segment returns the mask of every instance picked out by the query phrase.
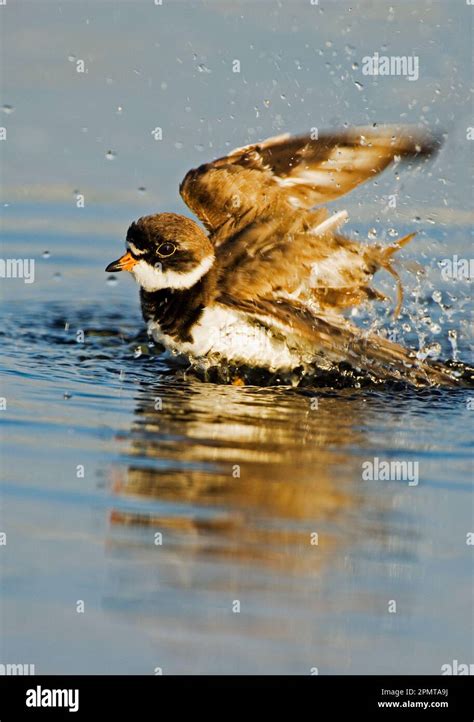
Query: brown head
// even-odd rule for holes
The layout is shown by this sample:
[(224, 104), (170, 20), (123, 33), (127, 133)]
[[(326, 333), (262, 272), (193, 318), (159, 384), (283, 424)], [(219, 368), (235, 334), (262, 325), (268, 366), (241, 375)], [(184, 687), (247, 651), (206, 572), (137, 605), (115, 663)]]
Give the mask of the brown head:
[(166, 288), (183, 289), (192, 287), (209, 271), (215, 259), (213, 246), (206, 235), (195, 222), (183, 216), (172, 213), (161, 213), (140, 218), (129, 227), (126, 240), (127, 252), (121, 258), (107, 266), (106, 272), (118, 272), (124, 270), (130, 271), (139, 285), (147, 291), (154, 291)]

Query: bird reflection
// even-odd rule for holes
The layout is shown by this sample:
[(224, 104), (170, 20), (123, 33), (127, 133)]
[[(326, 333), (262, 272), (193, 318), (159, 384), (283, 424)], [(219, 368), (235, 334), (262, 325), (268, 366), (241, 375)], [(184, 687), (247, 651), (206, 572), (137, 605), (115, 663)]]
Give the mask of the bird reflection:
[[(208, 559), (230, 559), (291, 573), (315, 572), (345, 541), (350, 542), (355, 528), (344, 523), (357, 508), (360, 498), (360, 465), (346, 449), (362, 444), (363, 434), (358, 418), (363, 412), (363, 399), (314, 392), (308, 389), (240, 387), (212, 385), (193, 381), (171, 381), (167, 378), (151, 387), (142, 388), (138, 395), (135, 419), (124, 452), (133, 459), (126, 468), (114, 471), (113, 490), (120, 502), (110, 515), (113, 530), (128, 524), (163, 533), (163, 549), (175, 553), (177, 549)], [(141, 502), (139, 511), (127, 509), (127, 501)]]

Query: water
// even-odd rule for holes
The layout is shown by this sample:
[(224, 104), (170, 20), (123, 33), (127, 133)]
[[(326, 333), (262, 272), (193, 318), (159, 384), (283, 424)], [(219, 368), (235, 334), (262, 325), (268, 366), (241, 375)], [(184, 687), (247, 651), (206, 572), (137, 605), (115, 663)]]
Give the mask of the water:
[[(203, 152), (189, 150), (203, 143), (210, 157), (245, 141), (247, 126), (260, 138), (273, 133), (285, 101), (285, 130), (309, 127), (316, 106), (325, 125), (346, 120), (347, 111), (331, 76), (323, 75), (324, 58), (305, 48), (303, 24), (289, 39), (287, 9), (272, 14), (270, 31), (257, 7), (243, 20), (220, 11), (210, 25), (190, 2), (186, 13), (152, 8), (155, 12), (174, 12), (193, 47), (236, 24), (252, 32), (264, 53), (258, 78), (247, 78), (236, 120), (217, 123), (216, 86), (229, 101), (221, 58), (196, 48), (213, 75), (200, 71), (192, 54), (177, 53), (164, 28), (151, 27), (148, 8), (136, 6), (134, 21), (143, 31), (139, 50), (125, 43), (131, 19), (122, 6), (111, 13), (108, 3), (49, 5), (32, 22), (25, 2), (11, 15), (9, 58), (28, 53), (5, 82), (13, 138), (5, 153), (2, 257), (35, 259), (35, 282), (2, 279), (1, 342), (2, 397), (1, 498), (0, 530), (8, 536), (2, 550), (1, 663), (33, 663), (37, 673), (248, 673), (273, 673), (439, 674), (443, 663), (472, 661), (472, 547), (465, 542), (472, 527), (472, 390), (351, 389), (231, 386), (204, 383), (169, 366), (144, 336), (135, 286), (123, 273), (110, 283), (102, 269), (120, 254), (127, 223), (150, 210), (183, 210), (176, 198), (177, 182), (191, 164), (203, 162)], [(442, 281), (437, 262), (454, 252), (469, 258), (469, 220), (462, 199), (466, 186), (456, 180), (465, 173), (461, 150), (443, 155), (432, 179), (405, 180), (399, 208), (376, 219), (394, 176), (340, 207), (352, 207), (349, 229), (365, 239), (376, 221), (378, 240), (393, 227), (403, 236), (419, 215), (420, 233), (407, 256), (428, 269), (423, 277), (406, 271), (406, 312), (396, 324), (382, 307), (379, 323), (416, 347), (439, 343), (444, 359), (456, 354), (465, 361), (471, 360), (469, 284)], [(420, 482), (363, 480), (363, 464), (376, 459), (417, 463)], [(342, 22), (352, 23), (359, 57), (368, 41), (362, 19), (326, 9), (326, 27), (306, 36), (312, 48), (321, 48)], [(370, 112), (377, 116), (388, 101), (392, 116), (399, 113), (400, 97), (412, 83), (393, 78), (384, 101), (376, 98)], [(440, 98), (431, 118), (445, 119), (454, 102), (461, 121), (466, 108), (461, 91)], [(458, 61), (469, 39), (457, 30), (455, 44), (446, 22), (444, 38), (452, 64)], [(157, 150), (150, 130), (176, 116), (176, 132)], [(164, 81), (175, 104), (158, 104), (143, 92), (149, 78), (159, 94)], [(35, 79), (43, 119), (31, 120), (29, 86)], [(109, 61), (88, 54), (91, 35), (108, 44)], [(90, 68), (87, 84), (73, 75), (72, 52)], [(363, 116), (371, 80), (364, 79), (364, 94), (356, 90), (351, 101)], [(308, 93), (295, 85), (310, 68), (321, 73)], [(255, 50), (231, 48), (231, 55), (255, 66)], [(267, 96), (272, 117), (255, 128), (254, 106), (266, 111)], [(63, 51), (64, 64), (50, 54), (51, 27)], [(424, 56), (434, 69), (438, 59), (427, 36)], [(29, 143), (29, 167), (18, 162), (21, 143)], [(432, 98), (432, 82), (421, 79), (416, 91)], [(39, 58), (57, 74), (36, 77)], [(193, 113), (181, 114), (178, 105), (190, 93)], [(160, 51), (174, 66), (155, 71)], [(278, 93), (267, 93), (274, 76), (279, 80)], [(332, 108), (317, 103), (330, 93)], [(77, 206), (77, 194), (85, 195), (85, 207)], [(281, 58), (279, 36), (288, 40)], [(394, 293), (389, 278), (380, 287)], [(277, 62), (288, 69), (276, 76)], [(434, 212), (436, 226), (426, 223)]]

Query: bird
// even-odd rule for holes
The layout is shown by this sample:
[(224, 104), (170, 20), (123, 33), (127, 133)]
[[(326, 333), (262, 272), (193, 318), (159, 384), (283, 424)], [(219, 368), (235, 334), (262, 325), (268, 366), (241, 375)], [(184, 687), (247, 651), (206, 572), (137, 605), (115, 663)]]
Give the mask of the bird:
[(393, 256), (416, 235), (412, 233), (389, 245), (365, 244), (343, 235), (340, 228), (347, 220), (347, 210), (330, 213), (324, 204), (340, 198), (393, 164), (415, 163), (434, 155), (441, 146), (442, 136), (417, 127), (382, 125), (297, 135), (287, 133), (233, 150), (227, 155), (188, 171), (179, 187), (181, 197), (203, 226), (182, 214), (163, 212), (145, 216), (131, 223), (126, 235), (126, 254), (106, 267), (107, 272), (129, 271), (139, 285), (142, 314), (152, 338), (164, 347), (169, 355), (183, 357), (192, 367), (239, 366), (276, 372), (308, 371), (323, 374), (344, 365), (380, 382), (397, 381), (414, 386), (457, 385), (457, 376), (450, 367), (418, 358), (416, 352), (353, 323), (348, 317), (355, 307), (386, 298), (372, 283), (373, 276), (382, 268), (394, 276), (397, 288), (395, 315), (399, 313), (404, 293)]

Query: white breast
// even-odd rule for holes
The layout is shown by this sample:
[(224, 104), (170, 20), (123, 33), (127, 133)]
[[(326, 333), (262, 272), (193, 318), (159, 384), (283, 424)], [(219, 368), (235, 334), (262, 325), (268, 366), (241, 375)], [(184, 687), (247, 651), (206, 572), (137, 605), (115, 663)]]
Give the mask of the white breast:
[(186, 355), (192, 359), (205, 359), (213, 363), (226, 362), (267, 368), (273, 371), (292, 369), (302, 364), (301, 354), (295, 349), (291, 349), (284, 340), (272, 333), (270, 329), (261, 324), (252, 322), (247, 315), (217, 305), (205, 310), (200, 320), (192, 329), (193, 343), (180, 343), (163, 333), (156, 322), (149, 322), (149, 331), (155, 340), (173, 352)]

